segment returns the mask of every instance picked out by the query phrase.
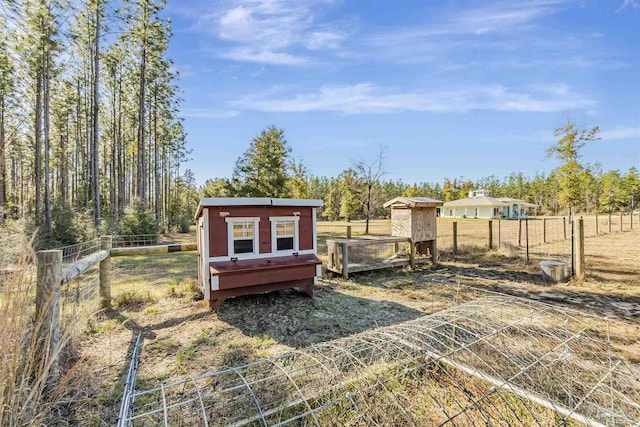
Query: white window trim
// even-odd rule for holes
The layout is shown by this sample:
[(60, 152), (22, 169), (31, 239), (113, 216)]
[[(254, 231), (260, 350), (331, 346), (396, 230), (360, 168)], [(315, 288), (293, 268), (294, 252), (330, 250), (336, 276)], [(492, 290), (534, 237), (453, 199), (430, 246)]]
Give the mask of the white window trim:
[[(227, 258), (250, 259), (259, 254), (259, 227), (260, 217), (224, 217), (227, 224), (227, 235), (228, 247)], [(234, 252), (234, 248), (233, 227), (234, 223), (238, 223), (240, 222), (252, 222), (254, 231), (253, 240), (253, 252), (248, 253), (236, 254)]]
[[(276, 217), (271, 217), (269, 218), (271, 225), (271, 253), (281, 255), (293, 255), (293, 253), (299, 253), (299, 216), (280, 216)], [(293, 250), (285, 250), (277, 251), (277, 245), (276, 224), (279, 222), (283, 222), (285, 221), (293, 221), (294, 225), (293, 246)]]

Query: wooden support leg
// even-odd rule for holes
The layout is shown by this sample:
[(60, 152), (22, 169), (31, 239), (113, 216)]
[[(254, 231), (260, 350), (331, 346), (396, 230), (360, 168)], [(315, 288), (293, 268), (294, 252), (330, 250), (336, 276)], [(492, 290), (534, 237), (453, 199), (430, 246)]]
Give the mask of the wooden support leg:
[(435, 239), (431, 241), (431, 246), (430, 250), (432, 263), (435, 265), (438, 263), (437, 248), (436, 244), (436, 240)]
[(313, 289), (314, 285), (312, 284), (308, 284), (310, 285), (307, 285), (302, 288), (303, 292), (307, 294), (309, 297), (313, 297)]
[(210, 309), (212, 310), (216, 310), (218, 308), (223, 304), (226, 299), (227, 298), (216, 298), (218, 299), (213, 299), (209, 300)]

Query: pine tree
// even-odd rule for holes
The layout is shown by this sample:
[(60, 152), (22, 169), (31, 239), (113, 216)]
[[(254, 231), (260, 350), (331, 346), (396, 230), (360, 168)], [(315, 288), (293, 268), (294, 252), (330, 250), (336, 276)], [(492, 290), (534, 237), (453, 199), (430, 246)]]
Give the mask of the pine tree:
[(236, 161), (232, 181), (234, 195), (242, 197), (290, 197), (291, 191), (287, 185), (289, 178), (287, 167), (291, 150), (284, 136), (284, 130), (271, 126), (256, 136), (247, 151)]
[(581, 188), (580, 175), (585, 168), (579, 163), (580, 151), (587, 142), (597, 139), (597, 135), (600, 129), (596, 126), (590, 130), (581, 129), (574, 124), (568, 121), (566, 125), (555, 129), (554, 135), (560, 138), (556, 143), (547, 149), (547, 157), (555, 157), (564, 163), (556, 169), (559, 179), (559, 186), (560, 184), (558, 199), (561, 204), (570, 209), (574, 214), (576, 206), (580, 205), (583, 199)]

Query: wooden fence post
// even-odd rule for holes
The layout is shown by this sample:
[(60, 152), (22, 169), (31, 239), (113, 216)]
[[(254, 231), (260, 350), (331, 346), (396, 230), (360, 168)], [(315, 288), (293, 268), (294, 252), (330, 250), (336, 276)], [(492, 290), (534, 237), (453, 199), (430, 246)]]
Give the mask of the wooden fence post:
[[(100, 297), (100, 303), (102, 308), (111, 308), (111, 256), (109, 255), (100, 262), (99, 269)], [(112, 247), (112, 236), (109, 235), (105, 236), (101, 236), (101, 250), (111, 251)]]
[(452, 223), (453, 227), (453, 253), (456, 254), (457, 254), (458, 245), (457, 234), (457, 225), (458, 225), (456, 221), (455, 221)]
[(344, 279), (348, 279), (349, 278), (348, 267), (348, 242), (344, 241), (341, 243), (342, 251), (342, 274)]
[(609, 235), (612, 231), (612, 216), (610, 211), (609, 214), (609, 218), (608, 229)]
[(567, 218), (565, 217), (563, 217), (563, 228), (564, 240), (567, 240)]
[(437, 240), (435, 239), (431, 241), (431, 249), (430, 247), (431, 255), (431, 259), (433, 264), (435, 265), (438, 263), (437, 246)]
[(623, 231), (623, 217), (622, 215), (618, 216), (620, 217), (620, 231)]
[(520, 219), (518, 219), (518, 247), (521, 247), (522, 233), (522, 220)]
[(584, 234), (584, 221), (582, 217), (575, 219), (574, 241), (575, 253), (575, 276), (581, 279), (584, 278), (585, 270), (585, 256), (584, 241), (585, 243)]
[(352, 228), (349, 224), (349, 226), (347, 226), (347, 239), (351, 239), (352, 237)]
[(489, 248), (490, 250), (493, 249), (493, 221), (491, 220), (488, 221), (489, 233)]
[(527, 264), (530, 260), (529, 249), (529, 233), (528, 218), (525, 219), (526, 237), (526, 258)]
[(595, 219), (595, 233), (597, 237), (599, 233), (599, 231), (598, 216), (596, 212)]
[(36, 296), (36, 322), (40, 323), (39, 327), (40, 343), (46, 347), (41, 349), (43, 358), (50, 360), (51, 366), (50, 373), (53, 378), (59, 376), (59, 365), (60, 317), (61, 281), (62, 263), (62, 250), (46, 250), (37, 252), (37, 273)]
[(547, 231), (546, 222), (546, 218), (544, 218), (542, 219), (543, 223), (543, 243), (547, 243)]

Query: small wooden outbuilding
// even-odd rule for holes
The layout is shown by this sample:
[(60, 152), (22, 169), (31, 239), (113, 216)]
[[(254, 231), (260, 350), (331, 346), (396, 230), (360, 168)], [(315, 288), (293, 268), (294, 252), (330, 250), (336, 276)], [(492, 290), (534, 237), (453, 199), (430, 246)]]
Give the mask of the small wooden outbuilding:
[(436, 208), (442, 206), (443, 202), (425, 197), (398, 197), (384, 204), (384, 208), (391, 208), (391, 216), (392, 236), (365, 236), (360, 238), (334, 239), (327, 239), (328, 260), (326, 268), (330, 271), (340, 274), (347, 279), (351, 273), (409, 265), (413, 268), (417, 264), (425, 262), (437, 263), (436, 239), (437, 235), (437, 227)]
[(429, 250), (433, 263), (437, 263), (436, 235), (437, 237), (437, 218), (436, 209), (444, 204), (442, 201), (426, 197), (397, 197), (384, 204), (384, 208), (391, 208), (391, 222), (392, 236), (410, 238), (419, 254), (426, 254)]
[(316, 220), (316, 210), (323, 205), (322, 200), (270, 198), (202, 198), (196, 212), (198, 255), (198, 278), (205, 298), (213, 309), (219, 307), (226, 298), (290, 288), (300, 288), (309, 295), (313, 296), (313, 287), (321, 273), (321, 262), (317, 255)]

